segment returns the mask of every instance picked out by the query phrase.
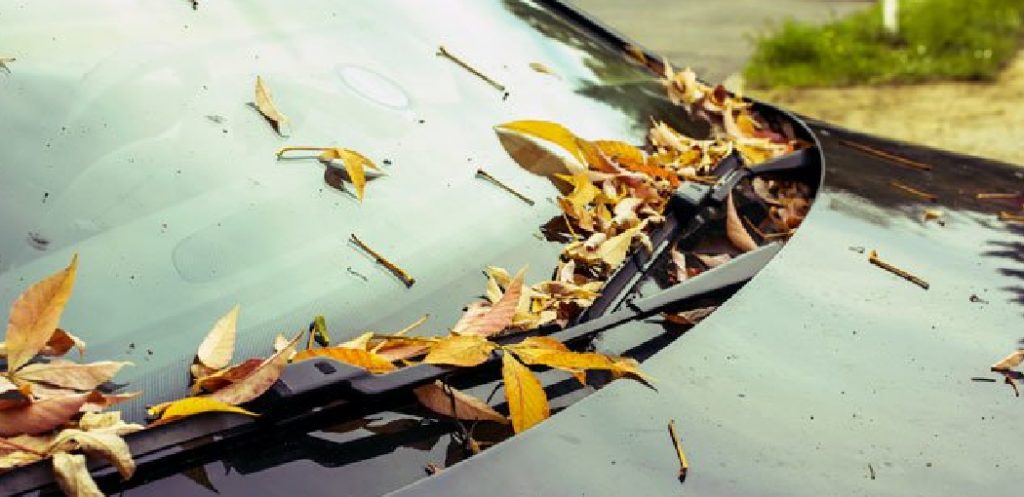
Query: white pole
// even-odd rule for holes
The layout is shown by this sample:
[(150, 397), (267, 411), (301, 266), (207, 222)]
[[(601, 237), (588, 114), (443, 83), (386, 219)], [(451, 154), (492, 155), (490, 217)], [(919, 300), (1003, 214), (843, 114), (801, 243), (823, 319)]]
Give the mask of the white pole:
[(883, 6), (882, 4), (883, 26), (887, 33), (895, 35), (898, 31), (898, 0), (882, 0)]

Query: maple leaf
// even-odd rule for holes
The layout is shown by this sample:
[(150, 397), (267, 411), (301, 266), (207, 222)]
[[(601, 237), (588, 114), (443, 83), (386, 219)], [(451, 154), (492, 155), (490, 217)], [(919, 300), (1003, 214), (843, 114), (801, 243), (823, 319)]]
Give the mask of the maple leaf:
[(364, 369), (375, 374), (391, 372), (397, 368), (389, 359), (367, 350), (342, 346), (335, 346), (326, 348), (308, 349), (297, 353), (294, 357), (294, 361), (298, 362), (318, 358), (326, 358)]
[(197, 358), (200, 363), (207, 368), (218, 370), (226, 367), (230, 364), (234, 351), (236, 339), (236, 329), (240, 306), (236, 305), (225, 315), (219, 319), (208, 333), (200, 345), (197, 352)]
[(439, 380), (433, 383), (425, 385), (412, 390), (419, 402), (427, 408), (438, 414), (466, 421), (492, 421), (508, 425), (509, 420), (478, 398), (446, 385)]
[(0, 436), (11, 436), (23, 434), (33, 435), (49, 431), (63, 424), (76, 415), (88, 399), (88, 394), (69, 394), (62, 396), (49, 398), (35, 401), (27, 405), (10, 409), (0, 410)]
[(429, 364), (436, 364), (469, 367), (478, 365), (486, 361), (497, 345), (478, 335), (453, 335), (438, 340), (430, 349), (423, 362)]
[(742, 222), (739, 216), (733, 201), (733, 194), (729, 193), (726, 204), (726, 233), (727, 237), (734, 247), (744, 252), (748, 252), (757, 249), (758, 245), (747, 231)]
[(288, 359), (294, 350), (295, 345), (302, 337), (301, 332), (290, 342), (288, 347), (276, 353), (265, 360), (247, 376), (208, 395), (211, 398), (232, 405), (236, 405), (251, 401), (266, 392), (278, 379), (288, 363)]
[(452, 329), (452, 334), (488, 336), (492, 336), (501, 332), (511, 326), (521, 297), (526, 268), (522, 268), (509, 283), (503, 295), (489, 308), (470, 308)]
[(287, 136), (283, 130), (289, 121), (288, 118), (278, 111), (272, 100), (270, 90), (263, 82), (261, 77), (257, 75), (255, 86), (255, 105), (259, 112), (270, 122), (277, 133), (282, 136)]
[(504, 353), (502, 359), (502, 372), (505, 394), (508, 402), (511, 420), (515, 433), (520, 433), (542, 421), (550, 416), (550, 410), (546, 395), (539, 381), (526, 366), (510, 353)]
[(5, 341), (7, 352), (7, 366), (9, 372), (14, 372), (36, 355), (48, 342), (59, 324), (59, 320), (73, 289), (77, 270), (78, 258), (76, 254), (67, 268), (38, 282), (21, 294), (11, 307)]
[(65, 495), (79, 497), (106, 497), (97, 487), (88, 470), (85, 457), (81, 455), (58, 452), (52, 458), (55, 479)]

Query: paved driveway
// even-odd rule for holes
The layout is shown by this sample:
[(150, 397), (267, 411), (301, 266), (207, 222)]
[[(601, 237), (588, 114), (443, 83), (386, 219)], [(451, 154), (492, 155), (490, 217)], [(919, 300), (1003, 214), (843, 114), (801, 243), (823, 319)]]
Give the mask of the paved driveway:
[(741, 71), (751, 52), (750, 37), (789, 17), (803, 21), (824, 22), (870, 5), (873, 1), (867, 0), (569, 0), (574, 4), (658, 53), (666, 55), (675, 65), (690, 65), (703, 77), (710, 81), (719, 81), (730, 75)]

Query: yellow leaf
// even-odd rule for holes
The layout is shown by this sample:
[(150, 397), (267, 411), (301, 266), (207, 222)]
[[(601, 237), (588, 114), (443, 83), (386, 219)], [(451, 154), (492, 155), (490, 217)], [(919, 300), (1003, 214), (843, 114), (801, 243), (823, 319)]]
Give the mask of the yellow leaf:
[(55, 360), (49, 363), (38, 363), (26, 365), (13, 375), (22, 381), (40, 382), (59, 387), (84, 391), (91, 390), (112, 379), (122, 367), (133, 364), (129, 362), (103, 361), (87, 364), (80, 364), (67, 361)]
[(586, 162), (578, 144), (576, 135), (560, 124), (544, 121), (528, 120), (510, 122), (495, 126), (500, 130), (506, 130), (553, 143), (561, 147), (582, 163)]
[(549, 417), (550, 411), (546, 395), (540, 383), (530, 370), (510, 353), (505, 353), (502, 359), (502, 372), (504, 387), (514, 431), (520, 433)]
[(565, 198), (574, 206), (578, 209), (584, 208), (594, 201), (597, 196), (601, 194), (601, 190), (593, 184), (585, 173), (577, 173), (572, 175), (555, 175), (560, 179), (571, 185), (573, 189)]
[(277, 380), (287, 365), (290, 358), (294, 352), (295, 345), (302, 336), (301, 332), (291, 341), (287, 347), (273, 355), (264, 361), (247, 376), (224, 387), (209, 395), (212, 398), (228, 404), (237, 405), (250, 401), (258, 397), (268, 390)]
[(423, 362), (430, 364), (440, 364), (466, 367), (475, 366), (486, 361), (496, 345), (480, 335), (456, 335), (442, 338), (432, 346)]
[[(251, 358), (236, 365), (201, 376), (197, 376), (190, 392), (194, 395), (197, 395), (203, 391), (210, 392), (216, 391), (226, 386), (243, 380), (250, 375), (263, 364), (263, 360), (259, 358)], [(286, 338), (281, 348), (277, 348), (275, 343), (275, 352), (280, 352), (288, 347), (289, 343)]]
[(606, 240), (597, 247), (596, 254), (610, 269), (616, 268), (622, 264), (625, 259), (633, 240), (641, 231), (643, 225), (641, 224)]
[(208, 397), (188, 397), (159, 406), (155, 406), (156, 410), (151, 410), (151, 414), (155, 415), (162, 407), (162, 412), (159, 412), (161, 420), (167, 420), (176, 419), (206, 412), (227, 412), (241, 414), (251, 416), (257, 416), (257, 414), (242, 408), (222, 402), (216, 399)]
[(1020, 365), (1024, 360), (1024, 349), (1022, 349), (1014, 352), (990, 367), (994, 371), (1008, 371)]
[(744, 252), (748, 252), (757, 249), (758, 245), (747, 231), (739, 216), (733, 201), (733, 196), (731, 192), (727, 197), (726, 212), (726, 231), (727, 237), (734, 247)]
[(295, 363), (316, 358), (326, 358), (364, 369), (375, 374), (386, 373), (397, 369), (391, 361), (375, 353), (360, 349), (338, 346), (329, 348), (309, 349), (297, 353), (294, 358)]
[(78, 258), (76, 254), (67, 268), (33, 285), (18, 297), (11, 308), (6, 333), (7, 363), (8, 371), (15, 371), (34, 357), (46, 344), (57, 329), (61, 315), (73, 289), (78, 265)]
[(471, 421), (492, 421), (508, 425), (508, 419), (496, 411), (483, 401), (478, 398), (446, 385), (438, 380), (434, 383), (425, 385), (417, 388), (413, 391), (419, 402), (427, 408), (436, 413), (462, 420)]
[(225, 315), (218, 320), (198, 348), (197, 357), (204, 366), (216, 370), (224, 368), (230, 364), (235, 345), (237, 320), (240, 308), (237, 304)]
[(380, 170), (378, 166), (365, 156), (355, 151), (343, 148), (330, 148), (321, 153), (319, 157), (320, 162), (329, 163), (333, 160), (341, 160), (347, 174), (355, 189), (357, 198), (360, 202), (363, 200), (366, 182), (365, 168)]
[(550, 75), (555, 77), (559, 77), (558, 74), (544, 64), (537, 62), (531, 62), (529, 65), (530, 68), (539, 73)]
[(104, 497), (103, 493), (99, 490), (86, 465), (86, 460), (83, 455), (60, 452), (53, 455), (52, 461), (56, 480), (65, 495), (77, 497)]
[[(41, 456), (35, 453), (21, 451), (5, 452), (0, 450), (0, 472), (4, 472), (11, 469), (33, 463), (43, 458)], [(0, 444), (0, 449), (6, 448)]]
[(277, 133), (282, 136), (286, 136), (282, 128), (288, 123), (288, 118), (278, 111), (272, 100), (270, 91), (263, 82), (260, 76), (257, 76), (255, 87), (255, 104), (260, 113), (269, 120)]

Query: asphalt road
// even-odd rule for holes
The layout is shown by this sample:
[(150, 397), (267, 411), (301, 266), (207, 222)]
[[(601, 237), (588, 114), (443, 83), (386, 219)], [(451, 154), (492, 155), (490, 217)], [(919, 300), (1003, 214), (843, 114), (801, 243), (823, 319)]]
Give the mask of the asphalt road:
[(650, 49), (666, 56), (677, 66), (692, 66), (705, 80), (718, 81), (741, 71), (752, 50), (751, 37), (788, 18), (822, 23), (872, 4), (872, 0), (569, 0), (574, 4)]

